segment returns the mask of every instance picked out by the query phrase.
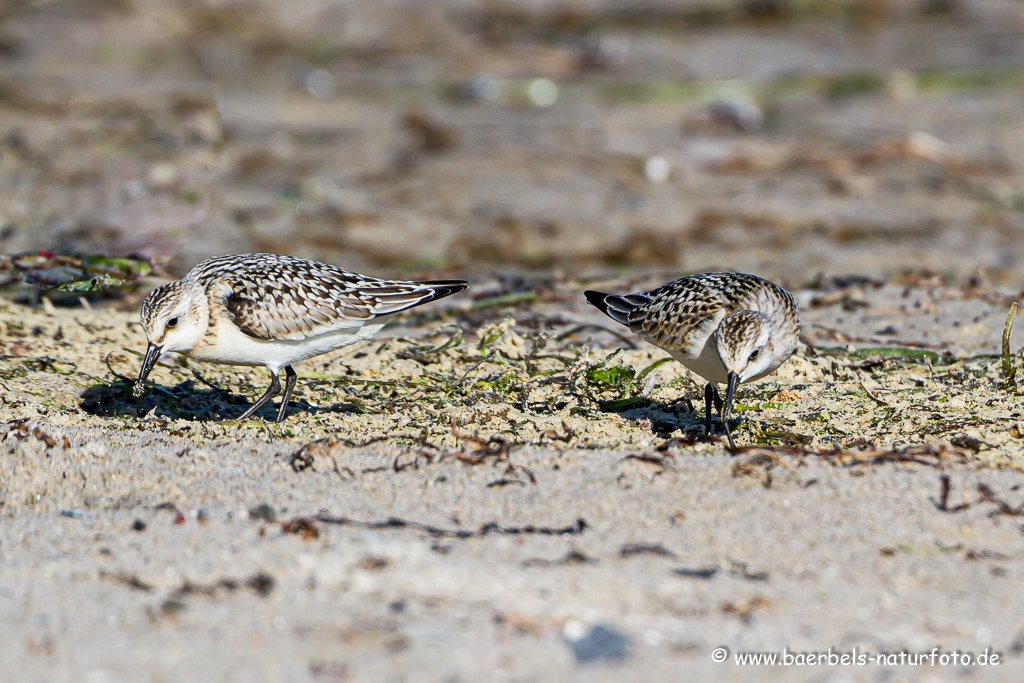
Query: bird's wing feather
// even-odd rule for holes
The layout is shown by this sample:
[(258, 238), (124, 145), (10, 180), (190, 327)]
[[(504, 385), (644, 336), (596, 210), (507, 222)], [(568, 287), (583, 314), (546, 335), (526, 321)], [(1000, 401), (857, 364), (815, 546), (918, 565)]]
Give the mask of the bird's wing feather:
[(255, 255), (212, 264), (205, 262), (191, 272), (189, 277), (204, 277), (213, 299), (221, 301), (225, 313), (246, 335), (265, 340), (299, 340), (348, 327), (358, 328), (373, 318), (392, 314), (464, 289), (466, 284), (460, 281), (430, 282), (401, 282), (381, 280), (352, 273), (330, 265), (274, 255)]
[(672, 353), (691, 358), (699, 357), (709, 336), (729, 312), (748, 308), (766, 312), (770, 315), (797, 317), (797, 304), (792, 295), (776, 285), (759, 277), (740, 273), (701, 273), (684, 277), (652, 290), (620, 296), (591, 291), (586, 292), (587, 299), (611, 318), (626, 325), (641, 338)]
[(648, 303), (633, 310), (629, 318), (629, 328), (647, 341), (669, 351), (680, 351), (687, 355), (699, 354), (704, 339), (727, 313), (724, 302), (717, 296), (717, 292), (693, 290), (685, 292), (685, 296), (666, 296), (662, 293), (652, 292)]

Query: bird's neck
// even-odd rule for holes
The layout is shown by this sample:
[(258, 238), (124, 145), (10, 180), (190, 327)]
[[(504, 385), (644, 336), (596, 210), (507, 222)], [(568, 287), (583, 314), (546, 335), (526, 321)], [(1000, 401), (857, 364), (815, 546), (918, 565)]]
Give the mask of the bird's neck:
[(205, 291), (199, 283), (189, 283), (189, 291), (188, 295), (190, 299), (188, 316), (192, 326), (196, 331), (195, 344), (193, 344), (193, 350), (209, 334), (210, 328), (210, 307)]

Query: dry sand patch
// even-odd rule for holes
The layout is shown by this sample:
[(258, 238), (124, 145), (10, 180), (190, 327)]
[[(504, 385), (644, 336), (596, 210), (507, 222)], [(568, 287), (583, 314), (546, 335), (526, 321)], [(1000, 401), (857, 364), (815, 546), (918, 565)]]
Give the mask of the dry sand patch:
[[(703, 441), (697, 387), (677, 363), (658, 364), (662, 352), (618, 340), (572, 301), (578, 287), (564, 284), (539, 297), (511, 297), (509, 306), (464, 308), (407, 320), (384, 337), (302, 364), (296, 399), (284, 424), (233, 421), (268, 379), (260, 369), (164, 364), (142, 400), (129, 397), (143, 342), (133, 313), (56, 308), (49, 312), (6, 303), (1, 313), (4, 436), (0, 452), (0, 548), (6, 561), (0, 582), (4, 658), (25, 675), (126, 681), (145, 670), (156, 680), (183, 675), (301, 680), (417, 678), (423, 670), (469, 680), (498, 671), (535, 679), (672, 678), (683, 668), (706, 680), (762, 680), (765, 671), (712, 663), (711, 650), (841, 649), (999, 649), (1005, 666), (965, 670), (978, 680), (1013, 680), (1019, 673), (1022, 451), (1018, 389), (1002, 375), (1001, 360), (965, 336), (962, 349), (890, 348), (886, 357), (864, 353), (879, 318), (898, 314), (908, 330), (924, 315), (885, 307), (889, 290), (868, 288), (841, 341), (804, 348), (768, 381), (742, 387), (734, 430), (741, 449), (729, 455), (719, 440)], [(843, 304), (819, 301), (805, 310), (808, 338), (829, 340), (824, 321)], [(981, 326), (1003, 314), (1002, 302), (973, 302)], [(877, 671), (849, 670), (851, 680), (875, 680)], [(803, 680), (797, 671), (779, 672), (781, 679)]]

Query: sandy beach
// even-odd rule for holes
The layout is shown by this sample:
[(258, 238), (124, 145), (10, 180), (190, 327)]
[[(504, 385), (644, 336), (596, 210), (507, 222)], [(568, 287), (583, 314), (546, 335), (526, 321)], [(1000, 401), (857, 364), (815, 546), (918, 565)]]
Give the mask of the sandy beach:
[[(440, 319), (389, 326), (384, 337), (302, 364), (296, 399), (285, 424), (232, 420), (268, 381), (263, 371), (207, 365), (157, 367), (154, 387), (138, 401), (129, 396), (142, 336), (132, 313), (55, 309), (50, 314), (9, 303), (0, 312), (0, 327), (26, 329), (25, 341), (4, 342), (3, 465), (0, 469), (3, 657), (23, 677), (50, 680), (479, 680), (674, 679), (683, 669), (699, 680), (764, 680), (765, 667), (736, 665), (733, 653), (956, 651), (1001, 653), (999, 666), (825, 667), (836, 680), (922, 679), (1014, 680), (1021, 675), (1020, 566), (1023, 443), (1017, 390), (1004, 384), (999, 357), (970, 337), (933, 358), (906, 344), (879, 357), (870, 336), (801, 349), (776, 375), (740, 389), (737, 454), (701, 439), (699, 390), (678, 363), (662, 364), (633, 387), (611, 387), (596, 380), (592, 369), (619, 365), (640, 371), (665, 355), (652, 347), (631, 349), (598, 327), (557, 340), (582, 325), (599, 323), (570, 282), (545, 294), (559, 321), (532, 310), (533, 303), (479, 310), (453, 299)], [(859, 319), (870, 330), (887, 299), (885, 287), (871, 291)], [(998, 334), (1002, 305), (968, 300), (967, 304)], [(918, 299), (956, 300), (953, 292), (924, 288), (907, 295), (908, 311)], [(806, 669), (771, 667), (771, 678), (806, 681)], [(893, 321), (920, 336), (930, 329), (909, 313)], [(813, 339), (815, 320), (835, 313), (809, 306), (805, 316)], [(729, 648), (728, 663), (711, 660), (717, 647)]]
[[(0, 660), (3, 680), (90, 683), (152, 681), (1017, 681), (1024, 680), (1024, 496), (1023, 324), (1001, 343), (1009, 308), (1024, 296), (1024, 12), (1004, 0), (828, 2), (435, 0), (56, 1), (0, 4)], [(299, 364), (299, 383), (284, 423), (236, 419), (270, 383), (265, 369), (164, 361), (139, 399), (130, 394), (146, 344), (138, 314), (145, 293), (213, 254), (283, 252), (386, 278), (470, 278), (470, 290), (399, 316), (379, 337)], [(616, 328), (582, 298), (584, 289), (629, 293), (710, 269), (753, 272), (792, 290), (802, 310), (801, 346), (778, 372), (739, 390), (733, 428), (738, 448), (704, 437), (701, 386), (665, 354)], [(59, 285), (91, 275), (67, 265), (85, 254), (129, 258), (141, 268), (117, 288), (61, 292)], [(736, 657), (785, 654), (802, 662), (746, 664)], [(857, 661), (829, 665), (829, 653)]]

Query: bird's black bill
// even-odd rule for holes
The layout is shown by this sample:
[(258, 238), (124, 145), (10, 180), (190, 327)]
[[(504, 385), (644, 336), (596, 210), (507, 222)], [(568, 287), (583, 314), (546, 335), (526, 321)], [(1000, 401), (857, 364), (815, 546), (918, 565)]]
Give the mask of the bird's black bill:
[(728, 380), (726, 393), (722, 410), (722, 417), (723, 421), (727, 421), (730, 416), (733, 404), (735, 392), (740, 380), (738, 373), (733, 372), (728, 374)]
[(162, 348), (152, 343), (149, 343), (138, 378), (133, 389), (133, 396), (138, 397), (142, 395), (146, 379), (161, 356)]
[(735, 444), (732, 438), (728, 423), (730, 416), (733, 404), (735, 392), (740, 380), (739, 375), (734, 372), (728, 373), (728, 380), (725, 398), (722, 408), (721, 417), (728, 441), (731, 448), (736, 448)]

